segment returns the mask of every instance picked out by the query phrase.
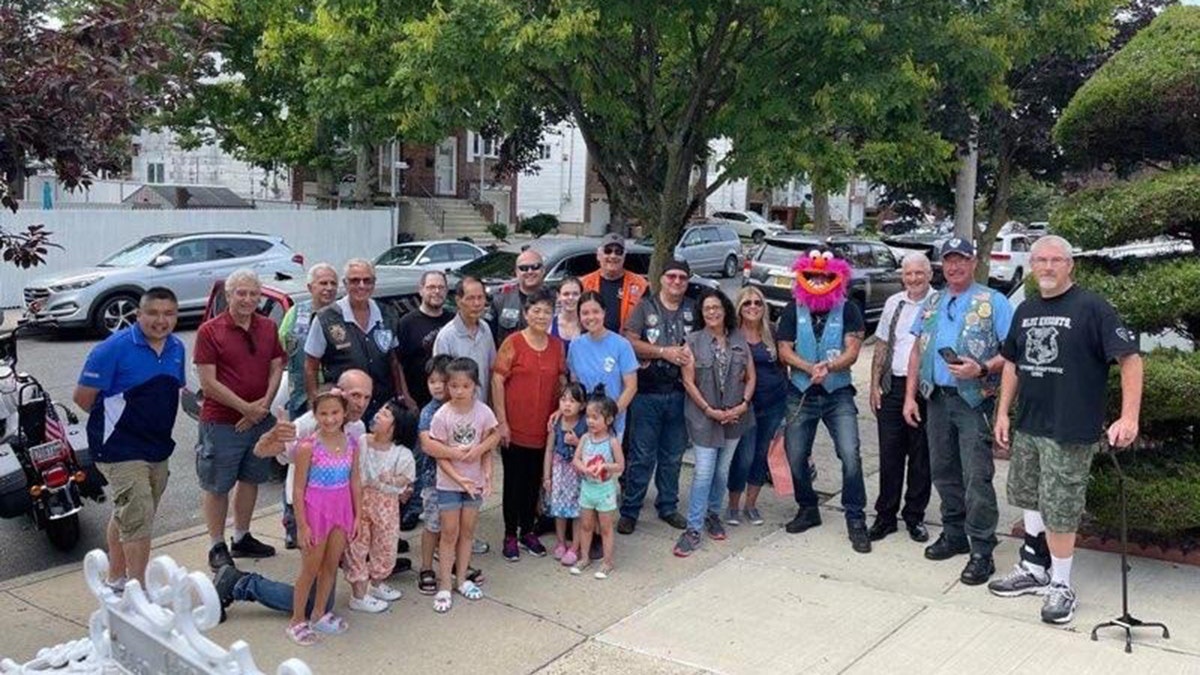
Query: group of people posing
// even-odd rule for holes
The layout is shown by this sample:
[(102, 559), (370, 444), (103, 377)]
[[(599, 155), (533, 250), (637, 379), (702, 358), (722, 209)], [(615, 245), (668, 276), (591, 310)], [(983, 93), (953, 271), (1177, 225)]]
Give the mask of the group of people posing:
[[(490, 547), (475, 536), (479, 508), (494, 488), (495, 454), (503, 465), (504, 559), (551, 555), (573, 574), (605, 579), (615, 571), (614, 533), (634, 533), (652, 477), (657, 517), (681, 531), (672, 553), (685, 558), (732, 526), (765, 524), (757, 502), (768, 477), (767, 447), (782, 431), (798, 510), (785, 529), (795, 534), (822, 524), (809, 461), (818, 425), (826, 425), (842, 467), (841, 501), (851, 545), (860, 554), (904, 524), (912, 540), (926, 542), (925, 511), (933, 484), (941, 498), (943, 531), (924, 556), (937, 561), (969, 553), (962, 582), (984, 584), (994, 573), (997, 514), (991, 442), (1012, 451), (1008, 499), (1025, 510), (1026, 541), (1016, 571), (989, 586), (996, 595), (1045, 594), (1045, 620), (1070, 621), (1076, 600), (1069, 583), (1070, 563), (1090, 460), (1099, 446), (1108, 363), (1120, 361), (1125, 407), (1107, 434), (1112, 445), (1128, 445), (1136, 435), (1141, 377), (1135, 341), (1103, 300), (1071, 285), (1071, 247), (1057, 236), (1040, 239), (1031, 256), (1041, 293), (1013, 311), (1003, 296), (973, 282), (975, 258), (971, 243), (953, 238), (941, 250), (947, 287), (931, 292), (929, 261), (918, 254), (903, 260), (904, 291), (887, 300), (877, 331), (869, 388), (881, 444), (880, 494), (868, 529), (852, 369), (865, 337), (864, 316), (846, 296), (850, 268), (824, 251), (804, 256), (796, 264), (796, 297), (773, 326), (763, 294), (743, 287), (733, 301), (717, 289), (690, 298), (687, 262), (667, 262), (654, 292), (624, 265), (625, 239), (608, 234), (597, 249), (598, 271), (548, 289), (541, 254), (529, 248), (516, 257), (516, 282), (494, 293), (490, 303), (481, 280), (465, 276), (451, 289), (440, 271), (420, 278), (420, 306), (399, 319), (373, 298), (375, 271), (365, 259), (347, 262), (341, 278), (325, 263), (308, 270), (310, 296), (291, 308), (279, 326), (258, 313), (261, 283), (251, 270), (237, 271), (226, 280), (227, 311), (200, 326), (194, 356), (204, 394), (196, 461), (211, 542), (208, 557), (223, 604), (252, 600), (292, 615), (286, 635), (303, 645), (348, 628), (332, 606), (338, 569), (351, 585), (350, 609), (378, 613), (403, 594), (386, 580), (410, 566), (400, 531), (423, 527), (417, 586), (443, 614), (452, 608), (454, 593), (469, 601), (482, 599), (484, 575), (470, 560)], [(111, 336), (88, 356), (75, 401), (89, 412), (89, 439), (115, 497), (109, 536), (111, 586), (144, 577), (154, 511), (164, 488), (179, 386), (183, 384), (184, 345), (173, 335), (177, 307), (170, 291), (153, 288), (142, 297), (137, 325)], [(301, 567), (293, 587), (238, 570), (232, 558), (274, 556), (275, 550), (248, 533), (258, 485), (269, 477), (272, 459), (288, 466), (284, 521), (287, 546), (301, 548)], [(687, 504), (680, 506), (680, 468), (689, 443), (696, 457)], [(286, 409), (269, 410), (286, 369), (291, 384)], [(554, 545), (548, 552), (539, 535), (553, 518)], [(223, 525), (232, 500), (234, 533), (227, 545)], [(1019, 405), (1011, 436), (1009, 414), (1019, 389)], [(456, 311), (444, 309), (452, 289)]]

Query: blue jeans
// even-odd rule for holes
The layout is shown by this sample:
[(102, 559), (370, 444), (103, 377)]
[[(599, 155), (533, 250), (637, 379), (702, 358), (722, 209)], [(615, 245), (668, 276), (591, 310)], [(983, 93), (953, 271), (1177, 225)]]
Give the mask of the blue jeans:
[(724, 494), (723, 487), (727, 483), (730, 464), (740, 439), (728, 439), (719, 447), (694, 446), (695, 462), (692, 486), (690, 491), (687, 521), (689, 530), (701, 531), (706, 513), (719, 514)]
[[(237, 601), (256, 602), (270, 609), (289, 614), (293, 612), (294, 605), (293, 598), (294, 589), (292, 585), (272, 580), (257, 573), (248, 573), (234, 584), (233, 599)], [(310, 591), (306, 609), (306, 615), (311, 615), (314, 599), (315, 583)], [(334, 593), (331, 594), (325, 611), (332, 611), (334, 604)]]
[(678, 512), (679, 475), (683, 454), (686, 448), (686, 431), (683, 406), (685, 397), (681, 391), (663, 394), (640, 393), (635, 396), (630, 406), (630, 439), (624, 475), (624, 494), (620, 507), (621, 516), (637, 520), (653, 473), (657, 489), (656, 510), (661, 518)]
[(866, 491), (862, 472), (857, 414), (853, 387), (844, 387), (832, 393), (810, 391), (805, 396), (793, 388), (788, 395), (788, 415), (785, 436), (785, 445), (793, 481), (796, 501), (801, 508), (817, 508), (818, 498), (812, 486), (809, 463), (818, 423), (822, 421), (831, 436), (842, 467), (842, 505), (848, 522), (865, 522)]
[(729, 492), (738, 493), (744, 492), (747, 484), (759, 487), (765, 485), (768, 472), (767, 455), (770, 443), (777, 430), (786, 410), (787, 398), (781, 398), (772, 404), (755, 408), (755, 427), (743, 434), (730, 467), (727, 487)]

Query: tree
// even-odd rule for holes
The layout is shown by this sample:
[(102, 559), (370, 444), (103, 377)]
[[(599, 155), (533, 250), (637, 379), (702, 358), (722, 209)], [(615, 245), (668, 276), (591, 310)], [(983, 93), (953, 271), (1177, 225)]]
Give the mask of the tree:
[[(407, 24), (393, 82), (404, 90), (406, 104), (399, 120), (407, 136), (431, 140), (456, 125), (479, 128), (490, 122), (507, 132), (534, 118), (540, 126), (569, 115), (578, 126), (611, 201), (654, 233), (656, 245), (651, 277), (661, 268), (687, 219), (722, 182), (743, 175), (781, 182), (803, 171), (820, 187), (836, 186), (849, 172), (868, 166), (895, 174), (907, 163), (921, 170), (944, 163), (945, 146), (922, 126), (942, 52), (917, 48), (933, 40), (958, 47), (970, 41), (960, 34), (946, 35), (947, 24), (961, 11), (959, 2), (930, 0), (918, 11), (900, 4), (847, 0), (812, 4), (772, 0), (751, 3), (722, 0), (643, 2), (636, 0), (581, 0), (569, 3), (446, 0)], [(707, 157), (710, 140), (725, 137), (733, 143), (720, 178), (695, 190), (697, 165)], [(983, 72), (963, 87), (975, 91), (996, 86), (999, 81)]]
[[(129, 139), (150, 111), (171, 109), (211, 67), (206, 45), (214, 38), (209, 25), (185, 20), (168, 0), (116, 0), (72, 7), (67, 23), (57, 27), (47, 22), (45, 13), (54, 3), (33, 1), (0, 4), (0, 42), (5, 56), (0, 61), (0, 203), (15, 212), (26, 174), (33, 163), (49, 164), (69, 190), (88, 185), (95, 172), (122, 169), (128, 154)], [(42, 263), (51, 234), (38, 226), (23, 232), (0, 231), (0, 247), (5, 261), (25, 267)]]

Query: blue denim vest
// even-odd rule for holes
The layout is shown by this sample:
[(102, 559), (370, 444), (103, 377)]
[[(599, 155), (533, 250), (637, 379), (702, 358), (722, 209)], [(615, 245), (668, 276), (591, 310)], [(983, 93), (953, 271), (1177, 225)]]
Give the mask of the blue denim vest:
[[(810, 362), (830, 361), (841, 355), (844, 347), (844, 302), (840, 302), (831, 309), (826, 320), (820, 340), (819, 349), (809, 309), (802, 305), (797, 305), (796, 350), (803, 359)], [(852, 385), (850, 370), (829, 373), (822, 385), (826, 391), (831, 393), (837, 390)], [(811, 383), (811, 377), (802, 370), (794, 369), (791, 378), (792, 383), (802, 392), (807, 391)]]
[[(1000, 345), (993, 319), (990, 290), (975, 284), (963, 294), (970, 298), (955, 349), (958, 354), (985, 363), (999, 353)], [(919, 339), (922, 352), (919, 370), (919, 390), (924, 397), (929, 398), (934, 388), (934, 358), (941, 358), (931, 346), (937, 336), (939, 315), (945, 311), (951, 295), (940, 290), (928, 299), (922, 319), (922, 331)], [(956, 380), (958, 395), (974, 409), (998, 391), (1000, 376), (998, 372), (983, 379)]]

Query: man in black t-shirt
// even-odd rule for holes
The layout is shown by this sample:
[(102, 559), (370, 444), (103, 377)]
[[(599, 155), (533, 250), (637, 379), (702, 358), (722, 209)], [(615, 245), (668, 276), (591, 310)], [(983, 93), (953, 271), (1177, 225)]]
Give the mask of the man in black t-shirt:
[(407, 313), (397, 322), (396, 329), (397, 347), (395, 351), (401, 365), (402, 379), (402, 392), (408, 400), (414, 401), (419, 409), (429, 403), (431, 399), (426, 381), (426, 365), (432, 357), (433, 344), (439, 330), (453, 319), (453, 314), (443, 311), (448, 289), (445, 273), (438, 271), (427, 271), (421, 276), (418, 290), (421, 300), (418, 310)]
[[(1130, 446), (1138, 432), (1143, 370), (1136, 337), (1124, 326), (1111, 305), (1097, 295), (1074, 285), (1071, 276), (1073, 266), (1070, 244), (1059, 236), (1046, 236), (1032, 245), (1031, 264), (1040, 293), (1018, 306), (1001, 352), (1005, 362), (994, 430), (996, 444), (1012, 451), (1007, 487), (1009, 503), (1024, 510), (1025, 542), (1013, 573), (988, 585), (993, 593), (1006, 598), (1031, 593), (1045, 595), (1041, 618), (1047, 623), (1068, 623), (1078, 602), (1069, 582), (1076, 532), (1085, 504), (1088, 475), (1104, 429), (1109, 364), (1116, 360), (1121, 370), (1122, 407), (1120, 418), (1107, 428), (1107, 441), (1114, 447)], [(1015, 432), (1010, 435), (1009, 410), (1019, 389), (1020, 393)]]

